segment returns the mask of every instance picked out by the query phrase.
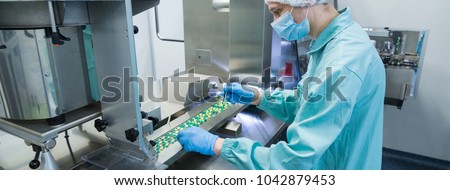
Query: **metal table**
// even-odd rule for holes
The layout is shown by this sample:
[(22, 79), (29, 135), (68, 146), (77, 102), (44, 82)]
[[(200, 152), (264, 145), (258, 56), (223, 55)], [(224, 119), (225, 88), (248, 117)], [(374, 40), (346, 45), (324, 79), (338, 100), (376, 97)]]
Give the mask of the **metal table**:
[(98, 102), (81, 108), (73, 111), (66, 114), (66, 122), (62, 124), (53, 126), (49, 126), (47, 122), (43, 120), (24, 121), (16, 120), (0, 119), (0, 130), (7, 132), (32, 143), (41, 146), (45, 146), (45, 143), (58, 137), (58, 134), (65, 131), (94, 119), (101, 116), (101, 108)]
[[(242, 124), (242, 132), (236, 137), (243, 137), (258, 141), (264, 145), (268, 146), (278, 141), (280, 136), (285, 133), (285, 129), (289, 125), (281, 121), (270, 116), (266, 113), (254, 107), (248, 107), (235, 116), (234, 118), (227, 119)], [(168, 161), (170, 164), (168, 169), (173, 170), (228, 170), (237, 169), (230, 163), (222, 159), (218, 156), (206, 156), (196, 153), (187, 153), (182, 150), (176, 150), (180, 152), (173, 158), (177, 159), (173, 161)], [(104, 169), (91, 164), (87, 162), (84, 162), (72, 168), (77, 170), (81, 169), (94, 170)], [(216, 133), (220, 136), (226, 138), (236, 138), (226, 135)]]
[[(285, 123), (270, 116), (266, 113), (254, 107), (249, 107), (232, 119), (231, 120), (242, 124), (242, 131), (238, 137), (244, 137), (258, 141), (264, 145), (268, 146), (278, 141), (279, 136), (282, 135), (288, 124)], [(230, 163), (222, 159), (218, 156), (206, 156), (196, 153), (187, 153), (171, 165), (170, 165), (168, 169), (175, 170), (228, 170), (237, 169)], [(218, 134), (219, 136), (231, 138), (229, 136)]]

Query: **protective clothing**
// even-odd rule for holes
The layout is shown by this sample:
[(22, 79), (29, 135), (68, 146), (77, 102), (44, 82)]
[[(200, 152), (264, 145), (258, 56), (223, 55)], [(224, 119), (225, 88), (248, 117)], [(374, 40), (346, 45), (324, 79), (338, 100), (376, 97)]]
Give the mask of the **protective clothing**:
[(253, 100), (254, 98), (254, 94), (252, 91), (243, 89), (241, 85), (238, 83), (232, 83), (228, 86), (225, 86), (224, 89), (224, 95), (227, 100), (233, 104), (238, 103), (246, 104), (246, 105), (250, 104)]
[(268, 92), (262, 98), (259, 108), (279, 119), (292, 124), (287, 129), (287, 142), (280, 142), (269, 147), (263, 147), (260, 143), (244, 138), (225, 140), (221, 152), (221, 157), (242, 169), (381, 169), (383, 113), (385, 89), (385, 70), (382, 62), (376, 50), (364, 30), (356, 23), (352, 21), (351, 11), (347, 8), (343, 10), (311, 44), (309, 53), (311, 56), (307, 72), (303, 77), (296, 90), (276, 90), (272, 93)]
[(292, 13), (293, 7), (290, 12), (286, 12), (271, 24), (274, 30), (278, 33), (280, 37), (286, 40), (291, 41), (304, 38), (305, 36), (306, 38), (310, 31), (310, 25), (308, 17), (309, 9), (308, 7), (307, 12), (305, 19), (299, 24), (295, 23), (294, 19), (293, 18)]
[(218, 138), (218, 136), (210, 133), (198, 127), (191, 127), (181, 131), (177, 136), (178, 139), (180, 143), (186, 151), (191, 152), (197, 152), (206, 155), (215, 155), (214, 148), (215, 143)]
[(323, 4), (328, 2), (328, 0), (265, 0), (266, 4), (267, 4), (271, 2), (275, 2), (283, 4), (287, 4), (294, 7), (306, 7), (319, 4)]

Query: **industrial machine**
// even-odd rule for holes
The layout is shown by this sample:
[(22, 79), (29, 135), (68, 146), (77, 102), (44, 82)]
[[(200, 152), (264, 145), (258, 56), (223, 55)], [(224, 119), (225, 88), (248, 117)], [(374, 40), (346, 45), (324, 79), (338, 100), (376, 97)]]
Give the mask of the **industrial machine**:
[[(182, 101), (184, 108), (158, 124), (154, 133), (149, 136), (159, 156), (157, 160), (167, 165), (178, 165), (173, 169), (185, 169), (186, 165), (193, 165), (208, 162), (202, 157), (197, 163), (194, 155), (184, 158), (185, 153), (176, 138), (178, 132), (188, 127), (197, 126), (212, 132), (217, 131), (221, 136), (234, 137), (249, 137), (263, 131), (265, 139), (258, 139), (265, 144), (274, 138), (286, 125), (252, 108), (239, 104), (233, 105), (214, 95), (221, 94), (222, 86), (232, 82), (239, 82), (253, 88), (262, 89), (270, 88), (277, 81), (272, 81), (271, 69), (273, 56), (273, 50), (280, 47), (281, 43), (280, 39), (272, 38), (273, 31), (270, 26), (272, 16), (265, 5), (264, 1), (254, 0), (243, 1), (239, 0), (199, 0), (195, 3), (183, 3), (184, 25), (185, 60), (187, 72), (177, 73), (172, 77), (166, 79), (166, 81), (177, 81), (184, 80), (191, 81), (177, 88), (183, 90), (169, 90), (169, 93), (179, 91), (189, 99), (193, 97), (203, 97), (204, 103), (194, 103), (187, 107), (190, 103), (199, 101)], [(198, 168), (221, 169), (211, 164)], [(176, 107), (176, 101), (169, 99), (170, 107)], [(189, 164), (184, 164), (183, 158), (189, 160)], [(269, 126), (264, 124), (264, 122), (274, 122)], [(246, 27), (250, 22), (255, 27)], [(251, 118), (255, 121), (248, 122), (247, 118)], [(243, 132), (243, 127), (249, 132)], [(169, 89), (174, 89), (177, 87), (169, 87)], [(196, 96), (189, 96), (196, 93)]]
[[(377, 50), (384, 64), (386, 71), (386, 86), (385, 105), (395, 106), (399, 109), (401, 109), (405, 100), (409, 97), (414, 97), (417, 91), (421, 71), (425, 54), (428, 32), (427, 30), (403, 30), (388, 28), (366, 28), (365, 29)], [(309, 50), (309, 44), (311, 43), (311, 39), (298, 40), (296, 47), (300, 73), (304, 74), (309, 62), (309, 56), (307, 53)], [(286, 53), (283, 57), (287, 58)]]
[[(157, 153), (144, 136), (143, 123), (150, 127), (149, 131), (152, 132), (153, 120), (143, 121), (141, 111), (151, 114), (145, 118), (158, 115), (156, 107), (149, 110), (141, 110), (139, 103), (138, 84), (132, 81), (127, 86), (121, 76), (137, 76), (137, 71), (134, 38), (135, 28), (132, 21), (132, 16), (157, 5), (159, 0), (88, 1), (47, 1), (39, 0), (25, 1), (4, 0), (0, 2), (0, 63), (1, 67), (0, 78), (0, 101), (2, 113), (0, 121), (0, 129), (4, 131), (24, 139), (27, 143), (32, 144), (36, 155), (30, 164), (30, 168), (53, 169), (58, 168), (50, 152), (55, 145), (55, 139), (60, 133), (101, 116), (94, 124), (99, 131), (104, 131), (110, 142), (109, 149), (117, 151), (110, 155), (111, 160), (117, 160), (122, 155), (132, 155), (143, 168), (164, 168), (163, 164), (156, 163)], [(99, 157), (90, 157), (93, 161)], [(42, 155), (39, 162), (40, 151)]]
[[(252, 88), (264, 89), (285, 84), (273, 79), (272, 61), (281, 59), (284, 54), (296, 54), (292, 44), (287, 45), (275, 36), (270, 26), (272, 17), (263, 1), (259, 0), (242, 1), (238, 0), (222, 1), (200, 0), (195, 3), (184, 3), (186, 66), (187, 70), (162, 79), (162, 96), (143, 102), (142, 86), (137, 77), (137, 65), (134, 40), (138, 27), (133, 25), (132, 16), (157, 5), (159, 0), (81, 1), (50, 1), (38, 0), (26, 1), (0, 0), (0, 129), (23, 139), (31, 145), (36, 154), (29, 167), (35, 169), (59, 169), (51, 153), (60, 133), (93, 120), (96, 130), (106, 135), (108, 142), (106, 146), (82, 156), (83, 162), (72, 169), (164, 169), (184, 159), (185, 153), (175, 137), (179, 131), (189, 127), (199, 127), (213, 132), (221, 128), (221, 134), (230, 137), (249, 137), (269, 145), (287, 125), (254, 108), (239, 104), (233, 105), (225, 101), (221, 94), (223, 85), (232, 82), (240, 82)], [(298, 68), (290, 60), (277, 61), (276, 75), (299, 78)], [(289, 48), (282, 52), (278, 51), (275, 59), (272, 52), (284, 45)], [(256, 27), (244, 27), (251, 23)], [(250, 125), (249, 130), (241, 129)], [(168, 117), (162, 118), (164, 111)]]
[[(306, 39), (293, 42), (281, 40), (271, 27), (272, 17), (263, 0), (198, 0), (194, 3), (183, 3), (186, 71), (176, 71), (173, 76), (162, 79), (161, 96), (150, 96), (148, 101), (144, 102), (143, 88), (149, 84), (143, 86), (138, 76), (134, 34), (138, 32), (138, 27), (133, 24), (132, 16), (159, 4), (159, 0), (139, 0), (97, 1), (83, 0), (61, 1), (32, 0), (28, 1), (0, 0), (0, 129), (23, 139), (36, 153), (29, 166), (34, 169), (59, 169), (50, 151), (56, 144), (55, 140), (60, 134), (72, 128), (91, 121), (98, 132), (105, 133), (108, 144), (81, 157), (82, 162), (71, 169), (189, 169), (229, 169), (227, 165), (213, 157), (207, 158), (194, 154), (186, 154), (175, 137), (181, 130), (191, 127), (199, 127), (224, 137), (247, 137), (267, 145), (272, 144), (288, 125), (269, 116), (256, 108), (239, 104), (231, 105), (221, 94), (223, 85), (233, 82), (239, 82), (250, 88), (262, 90), (278, 87), (293, 89), (306, 71), (309, 59), (308, 54), (310, 40)], [(368, 28), (367, 31), (385, 64), (387, 75), (386, 103), (400, 108), (407, 96), (414, 96), (422, 67), (427, 35), (427, 31), (416, 31)]]
[(425, 54), (425, 50), (427, 42), (428, 34), (428, 30), (405, 30), (390, 28), (366, 28), (367, 33), (374, 43), (386, 68), (386, 93), (385, 104), (397, 106), (398, 109), (401, 109), (404, 101), (409, 97), (414, 97), (417, 91), (421, 71)]

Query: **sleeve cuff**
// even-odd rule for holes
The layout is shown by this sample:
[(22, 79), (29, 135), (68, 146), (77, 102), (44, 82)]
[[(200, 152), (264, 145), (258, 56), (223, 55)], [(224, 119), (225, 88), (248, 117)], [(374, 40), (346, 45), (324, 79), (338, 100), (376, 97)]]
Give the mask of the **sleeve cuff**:
[(231, 153), (234, 145), (235, 145), (236, 140), (235, 139), (231, 139), (227, 138), (228, 139), (225, 139), (223, 144), (222, 146), (221, 153), (220, 157), (226, 160), (228, 160), (228, 159), (233, 157), (233, 154)]
[(265, 95), (266, 92), (264, 90), (263, 93), (261, 95), (260, 100), (261, 98), (259, 105), (257, 105), (257, 109), (258, 108), (262, 110), (267, 112), (267, 111), (271, 109), (268, 106), (268, 101)]

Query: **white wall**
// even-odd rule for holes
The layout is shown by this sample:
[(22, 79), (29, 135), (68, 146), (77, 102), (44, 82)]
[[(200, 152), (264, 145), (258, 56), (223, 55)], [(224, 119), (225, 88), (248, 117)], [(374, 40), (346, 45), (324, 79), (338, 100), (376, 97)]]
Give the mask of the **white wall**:
[(418, 91), (417, 97), (406, 101), (402, 110), (398, 110), (394, 107), (386, 107), (385, 112), (384, 145), (386, 147), (432, 157), (446, 160), (450, 160), (450, 86), (449, 78), (450, 76), (450, 54), (448, 46), (450, 45), (450, 39), (448, 35), (450, 30), (449, 11), (450, 1), (446, 0), (432, 0), (422, 1), (400, 0), (343, 0), (339, 1), (339, 8), (347, 6), (352, 9), (354, 18), (360, 24), (364, 26), (384, 26), (417, 29), (429, 29), (430, 31), (424, 63)]
[[(156, 72), (156, 76), (159, 80), (160, 78), (173, 75), (174, 70), (179, 69), (184, 72), (185, 68), (185, 58), (184, 43), (180, 42), (163, 41), (158, 38), (156, 32), (155, 16), (154, 9), (150, 9), (149, 12), (150, 23), (152, 29), (150, 33), (153, 47), (152, 47), (154, 54), (154, 60)], [(181, 2), (175, 1), (170, 1), (169, 3), (179, 3)], [(181, 14), (182, 16), (182, 13), (174, 13), (175, 16)], [(176, 24), (181, 24), (179, 23), (173, 23)]]
[[(161, 78), (173, 75), (175, 70), (184, 71), (185, 69), (185, 60), (184, 43), (180, 42), (164, 41), (158, 38), (156, 29), (155, 10), (154, 8), (134, 16), (134, 24), (140, 28), (140, 32), (135, 36), (136, 43), (138, 66), (139, 77), (143, 79), (146, 85), (144, 91), (144, 100), (149, 101), (148, 90), (149, 86), (147, 82), (148, 77), (152, 77), (158, 81), (154, 82), (154, 95), (159, 96), (161, 85)], [(167, 1), (164, 5), (168, 5), (182, 2), (176, 1)], [(181, 13), (173, 13), (176, 15), (183, 14)], [(180, 33), (184, 35), (182, 31), (178, 31)], [(176, 25), (180, 23), (172, 23)]]
[(153, 53), (151, 50), (151, 37), (150, 33), (152, 29), (150, 25), (149, 11), (145, 11), (133, 17), (133, 24), (139, 28), (139, 32), (135, 36), (135, 40), (136, 52), (138, 67), (138, 75), (141, 77), (147, 77), (152, 76), (154, 72), (152, 67), (153, 61)]
[[(155, 12), (154, 7), (133, 17), (134, 25), (139, 26), (139, 33), (135, 36), (139, 75), (143, 77), (151, 76), (155, 76), (159, 79), (168, 76), (173, 75), (173, 71), (179, 68), (181, 72), (185, 70), (184, 42), (180, 42), (164, 41), (158, 38), (156, 30)], [(178, 30), (180, 24), (183, 25), (182, 20), (177, 22), (173, 22), (173, 19), (169, 19), (159, 18), (163, 21), (169, 21), (170, 23), (175, 25), (174, 27), (178, 31), (171, 31), (171, 33), (163, 33), (163, 36), (177, 36), (177, 38), (184, 35), (182, 30)], [(165, 6), (170, 6), (170, 4), (179, 4), (183, 2), (179, 1), (169, 1), (164, 3)], [(167, 9), (160, 10), (159, 12), (167, 11), (162, 16), (170, 14)], [(182, 16), (182, 13), (177, 12), (172, 14), (175, 16)], [(166, 22), (165, 27), (169, 27)], [(178, 7), (181, 5), (175, 5)]]

